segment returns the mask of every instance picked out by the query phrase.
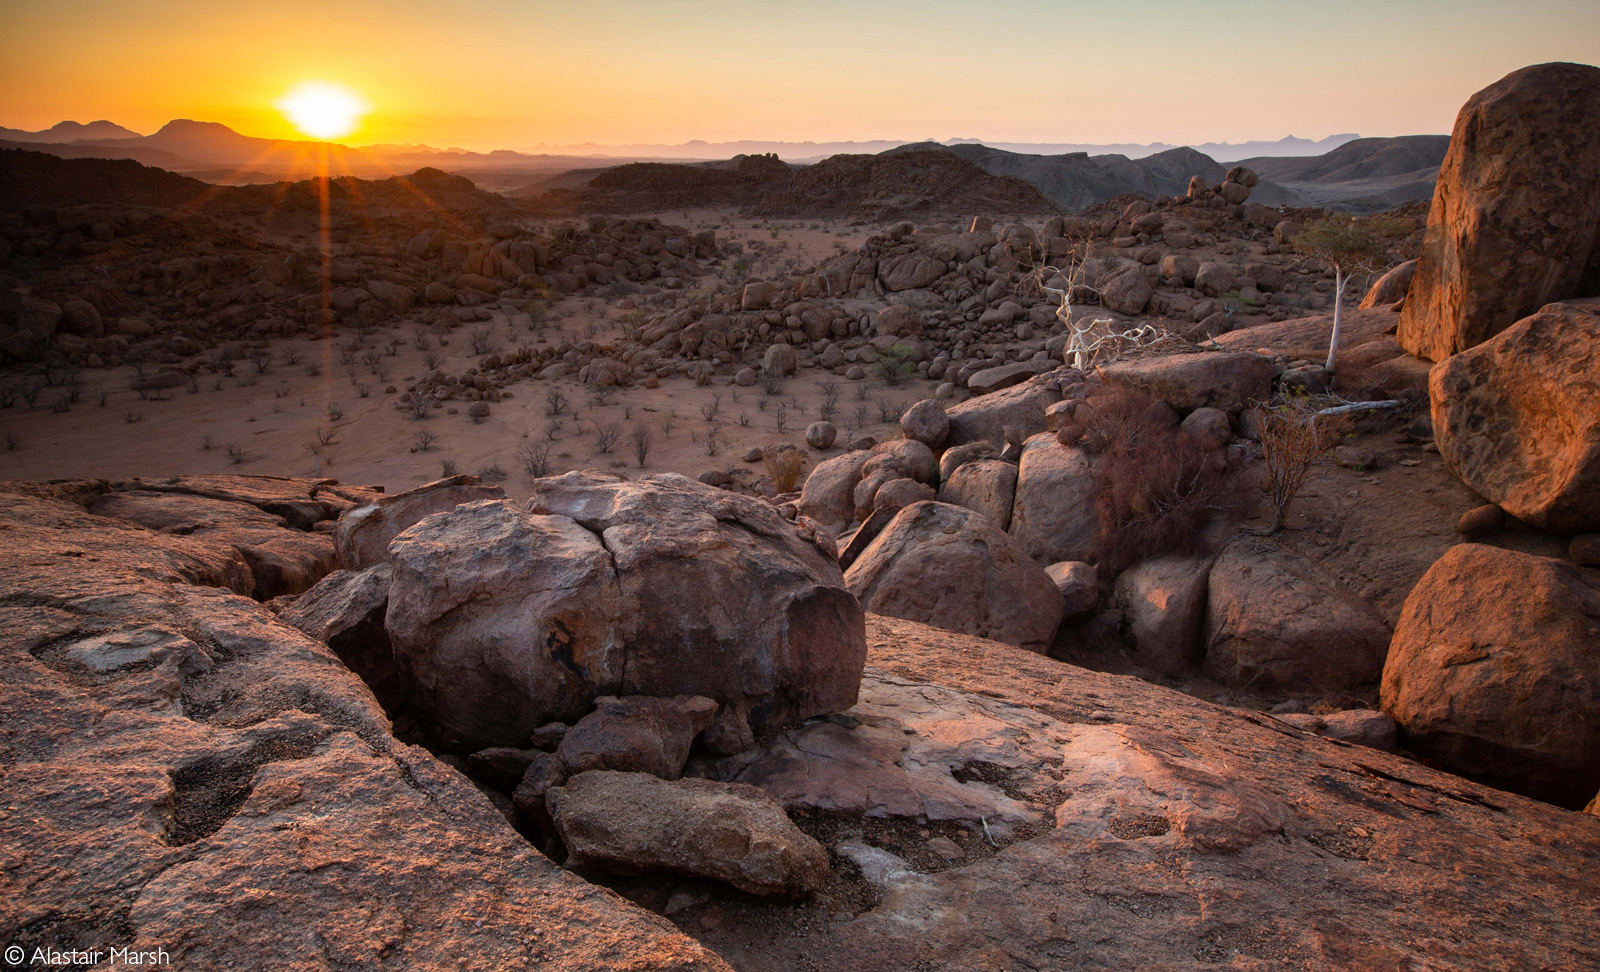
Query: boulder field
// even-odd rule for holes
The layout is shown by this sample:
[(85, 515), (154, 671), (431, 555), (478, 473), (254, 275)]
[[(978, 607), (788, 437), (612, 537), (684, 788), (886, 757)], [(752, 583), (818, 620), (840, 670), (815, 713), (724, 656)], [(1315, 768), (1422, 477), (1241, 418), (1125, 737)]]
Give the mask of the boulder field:
[[(1600, 962), (1600, 936), (1591, 918), (1600, 818), (1513, 795), (1314, 730), (1369, 738), (1343, 718), (1312, 726), (1204, 702), (1136, 679), (1090, 672), (1009, 645), (867, 614), (854, 691), (821, 714), (708, 748), (714, 699), (696, 694), (604, 698), (574, 726), (541, 726), (517, 749), (487, 749), (464, 761), (401, 741), (377, 698), (332, 649), (257, 602), (251, 564), (235, 544), (90, 511), (121, 492), (197, 496), (215, 523), (269, 514), (285, 522), (249, 530), (326, 536), (338, 515), (374, 498), (329, 481), (212, 478), (204, 481), (8, 483), (0, 488), (0, 866), (0, 937), (28, 948), (161, 947), (184, 969), (349, 968), (709, 969), (1034, 967), (1588, 969)], [(540, 502), (599, 528), (617, 564), (649, 545), (626, 537), (628, 499), (683, 503), (687, 488), (558, 481)], [(572, 851), (563, 869), (513, 829), (531, 825), (488, 779), (528, 781), (554, 764), (539, 804)], [(350, 571), (328, 575), (341, 596), (299, 616), (312, 630), (341, 631), (372, 622), (374, 582)], [(420, 520), (389, 545), (397, 551), (436, 527), (503, 504), (480, 499)], [(711, 541), (727, 521), (715, 519), (676, 539)], [(275, 601), (288, 617), (300, 599)]]

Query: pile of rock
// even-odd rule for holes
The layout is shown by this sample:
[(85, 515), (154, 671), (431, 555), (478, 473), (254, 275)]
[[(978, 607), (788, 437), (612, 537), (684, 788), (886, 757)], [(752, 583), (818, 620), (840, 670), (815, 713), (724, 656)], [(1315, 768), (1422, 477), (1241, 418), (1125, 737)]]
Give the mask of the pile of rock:
[[(370, 681), (387, 687), (435, 746), (469, 756), (468, 765), (508, 792), (523, 815), (580, 860), (604, 869), (637, 868), (697, 873), (760, 893), (801, 893), (827, 879), (827, 857), (762, 794), (710, 783), (674, 786), (694, 745), (719, 756), (737, 753), (780, 728), (853, 706), (865, 658), (862, 611), (833, 559), (766, 503), (669, 474), (632, 482), (597, 472), (538, 479), (526, 510), (502, 498), (500, 491), (458, 477), (378, 500), (345, 513), (335, 532), (344, 569), (297, 599), (283, 616), (340, 648)], [(666, 841), (627, 822), (651, 804), (678, 808), (669, 818), (682, 840)], [(726, 851), (732, 833), (745, 833), (747, 854)]]

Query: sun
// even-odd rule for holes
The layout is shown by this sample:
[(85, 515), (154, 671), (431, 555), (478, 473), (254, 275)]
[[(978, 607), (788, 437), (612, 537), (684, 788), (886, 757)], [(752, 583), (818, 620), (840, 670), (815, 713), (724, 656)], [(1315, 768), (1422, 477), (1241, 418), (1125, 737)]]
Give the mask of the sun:
[(305, 135), (319, 139), (334, 139), (347, 135), (356, 128), (361, 118), (370, 109), (365, 101), (353, 91), (336, 84), (309, 80), (298, 85), (277, 102), (277, 106), (295, 128)]

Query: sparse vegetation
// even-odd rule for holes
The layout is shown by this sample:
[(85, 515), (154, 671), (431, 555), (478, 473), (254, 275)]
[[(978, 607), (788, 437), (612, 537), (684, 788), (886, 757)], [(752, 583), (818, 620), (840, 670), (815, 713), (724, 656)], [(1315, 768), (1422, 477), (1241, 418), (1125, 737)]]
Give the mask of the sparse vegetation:
[(794, 492), (799, 486), (805, 466), (805, 459), (801, 451), (792, 447), (773, 447), (763, 451), (763, 461), (767, 475), (781, 493)]
[(876, 366), (878, 375), (885, 385), (892, 387), (897, 386), (908, 377), (917, 373), (917, 368), (911, 348), (903, 344), (896, 344), (880, 353)]
[(437, 437), (432, 431), (425, 429), (418, 429), (413, 434), (414, 441), (411, 452), (426, 452), (430, 450)]
[(654, 436), (653, 431), (646, 425), (641, 423), (634, 426), (630, 438), (638, 468), (644, 468), (653, 445)]
[(620, 423), (614, 421), (603, 425), (596, 423), (596, 438), (595, 442), (597, 454), (610, 454), (621, 435), (622, 429)]
[(542, 478), (550, 473), (550, 455), (552, 447), (551, 442), (530, 440), (522, 443), (517, 450), (517, 461), (530, 478)]
[(1217, 466), (1202, 444), (1155, 415), (1150, 398), (1123, 392), (1096, 397), (1088, 419), (1057, 437), (1066, 441), (1080, 435), (1083, 449), (1096, 455), (1094, 499), (1100, 525), (1100, 569), (1114, 576), (1138, 561), (1157, 554), (1198, 552), (1206, 525), (1223, 509), (1229, 486), (1226, 465)]
[(1249, 413), (1259, 436), (1262, 459), (1267, 471), (1266, 489), (1273, 507), (1273, 519), (1265, 534), (1275, 534), (1284, 528), (1289, 508), (1318, 459), (1334, 448), (1347, 429), (1348, 421), (1344, 416), (1320, 416), (1302, 399), (1292, 399), (1279, 406), (1256, 405)]
[(819, 417), (826, 422), (832, 419), (836, 411), (839, 398), (839, 384), (830, 378), (821, 382), (817, 386), (822, 395), (822, 402), (819, 408)]

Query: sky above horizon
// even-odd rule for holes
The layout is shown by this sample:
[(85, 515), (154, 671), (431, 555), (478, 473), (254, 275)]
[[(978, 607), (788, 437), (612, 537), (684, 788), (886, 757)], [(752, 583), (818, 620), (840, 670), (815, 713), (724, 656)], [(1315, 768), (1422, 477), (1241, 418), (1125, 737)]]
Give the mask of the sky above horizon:
[(300, 82), (322, 81), (348, 88), (371, 107), (346, 144), (417, 143), (481, 150), (589, 143), (611, 145), (735, 140), (816, 141), (974, 137), (997, 142), (1196, 143), (1352, 133), (1374, 136), (1449, 132), (1462, 101), (1515, 68), (1547, 61), (1600, 62), (1600, 4), (1573, 0), (1528, 0), (1511, 10), (1502, 2), (1349, 2), (1124, 0), (1118, 3), (1071, 0), (716, 2), (670, 4), (632, 0), (567, 4), (505, 0), (278, 1), (270, 6), (175, 0), (0, 0), (0, 125), (35, 130), (62, 121), (107, 119), (148, 135), (173, 117), (217, 121), (257, 137), (301, 137), (276, 105)]

